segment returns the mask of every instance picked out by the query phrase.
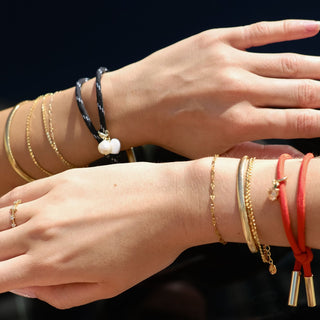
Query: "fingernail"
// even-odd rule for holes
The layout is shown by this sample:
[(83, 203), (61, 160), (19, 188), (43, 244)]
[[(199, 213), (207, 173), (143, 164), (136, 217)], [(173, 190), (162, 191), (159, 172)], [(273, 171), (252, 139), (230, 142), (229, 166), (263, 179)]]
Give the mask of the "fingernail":
[(320, 29), (320, 22), (318, 21), (306, 21), (304, 22), (303, 23), (303, 24), (305, 28), (305, 30), (310, 32), (315, 31), (319, 31)]
[(27, 298), (36, 298), (35, 294), (30, 290), (28, 289), (18, 289), (16, 290), (11, 290), (10, 292), (17, 295)]

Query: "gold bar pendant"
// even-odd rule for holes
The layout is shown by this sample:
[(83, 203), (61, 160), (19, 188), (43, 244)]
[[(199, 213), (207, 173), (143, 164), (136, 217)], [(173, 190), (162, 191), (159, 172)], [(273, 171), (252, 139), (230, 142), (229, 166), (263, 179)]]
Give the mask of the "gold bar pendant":
[(301, 272), (299, 271), (292, 271), (291, 281), (289, 294), (288, 305), (294, 307), (296, 307), (297, 306), (299, 290), (300, 282), (300, 278)]
[(316, 300), (314, 288), (313, 275), (310, 277), (304, 277), (305, 281), (306, 294), (307, 298), (308, 307), (315, 307), (316, 305)]

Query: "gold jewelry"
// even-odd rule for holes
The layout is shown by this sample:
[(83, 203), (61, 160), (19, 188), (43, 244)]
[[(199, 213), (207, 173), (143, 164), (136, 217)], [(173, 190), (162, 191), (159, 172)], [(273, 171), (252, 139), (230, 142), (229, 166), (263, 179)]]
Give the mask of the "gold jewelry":
[(16, 161), (14, 157), (11, 149), (10, 140), (10, 131), (12, 120), (17, 110), (18, 110), (22, 103), (21, 103), (17, 105), (11, 110), (11, 111), (7, 119), (5, 127), (4, 142), (4, 144), (6, 152), (9, 162), (11, 165), (14, 171), (22, 178), (26, 181), (29, 182), (36, 180), (23, 171)]
[(270, 246), (261, 245), (257, 229), (256, 222), (253, 210), (251, 198), (251, 187), (252, 171), (255, 158), (250, 158), (248, 164), (246, 175), (245, 188), (245, 204), (249, 222), (251, 233), (254, 239), (256, 246), (259, 250), (261, 258), (264, 263), (269, 263), (269, 271), (272, 275), (276, 274), (277, 270), (276, 266), (275, 266), (271, 257), (271, 253)]
[(50, 92), (50, 102), (48, 108), (48, 112), (49, 118), (48, 120), (49, 124), (49, 128), (48, 126), (46, 116), (45, 100), (47, 95), (44, 96), (42, 102), (41, 111), (42, 109), (42, 118), (46, 136), (50, 145), (57, 155), (60, 160), (68, 167), (71, 168), (75, 168), (76, 166), (72, 164), (65, 159), (64, 158), (60, 152), (56, 144), (54, 136), (53, 124), (52, 115), (52, 107), (54, 94)]
[(135, 153), (133, 147), (130, 147), (130, 148), (126, 150), (126, 152), (128, 159), (129, 162), (136, 162), (136, 158)]
[(215, 184), (214, 180), (215, 176), (215, 166), (216, 160), (219, 156), (217, 153), (213, 158), (211, 164), (211, 173), (210, 192), (210, 210), (212, 218), (212, 222), (214, 229), (215, 232), (219, 240), (219, 242), (225, 245), (227, 243), (223, 238), (217, 227), (217, 223), (215, 215), (215, 207), (214, 203), (215, 199)]
[(287, 178), (286, 176), (280, 179), (273, 179), (272, 183), (272, 187), (268, 189), (268, 198), (272, 201), (278, 200), (277, 199), (279, 195), (279, 190), (280, 183), (286, 180)]
[(240, 161), (238, 166), (237, 179), (237, 194), (238, 206), (240, 214), (241, 223), (244, 236), (250, 251), (255, 254), (258, 250), (250, 229), (249, 221), (245, 202), (245, 172), (247, 171), (248, 163), (248, 156), (244, 156)]
[(28, 150), (34, 164), (44, 173), (49, 176), (53, 175), (52, 174), (52, 173), (41, 167), (41, 166), (36, 159), (32, 149), (31, 142), (30, 134), (31, 128), (31, 119), (34, 111), (40, 98), (44, 97), (43, 96), (39, 96), (34, 102), (31, 107), (27, 116), (26, 125), (26, 139)]
[(11, 228), (13, 228), (17, 226), (15, 218), (17, 217), (15, 215), (17, 211), (17, 207), (21, 202), (20, 198), (19, 200), (14, 201), (13, 205), (10, 209), (10, 214)]

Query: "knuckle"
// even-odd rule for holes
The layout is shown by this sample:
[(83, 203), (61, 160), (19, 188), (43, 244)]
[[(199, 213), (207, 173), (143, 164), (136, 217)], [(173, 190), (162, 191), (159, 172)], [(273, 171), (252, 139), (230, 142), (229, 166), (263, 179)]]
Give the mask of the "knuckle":
[(290, 54), (284, 54), (281, 59), (280, 62), (281, 67), (284, 75), (293, 77), (297, 76), (297, 75), (299, 71), (299, 60), (297, 55), (289, 53)]
[(298, 136), (302, 136), (306, 138), (313, 137), (313, 133), (315, 128), (317, 128), (319, 122), (319, 118), (315, 116), (314, 112), (311, 111), (313, 110), (306, 110), (302, 113), (299, 113), (296, 120), (296, 131)]
[(282, 23), (283, 32), (286, 34), (290, 33), (290, 32), (292, 29), (292, 21), (288, 19), (286, 21), (285, 19)]
[(297, 101), (299, 105), (299, 106), (307, 108), (310, 107), (315, 107), (319, 101), (317, 93), (316, 83), (312, 80), (302, 80), (298, 86), (297, 93)]
[(255, 23), (248, 26), (245, 33), (246, 35), (246, 40), (253, 46), (254, 46), (257, 39), (260, 39), (265, 37), (269, 35), (270, 33), (270, 27), (268, 23), (269, 22), (263, 21), (261, 22)]
[(233, 68), (229, 68), (229, 70), (225, 70), (224, 77), (222, 83), (222, 87), (221, 89), (225, 92), (231, 95), (230, 98), (244, 95), (248, 90), (248, 85), (246, 81), (244, 81), (243, 77), (237, 73), (235, 69)]
[(23, 194), (23, 186), (18, 186), (13, 189), (7, 194), (7, 199), (8, 203), (12, 203), (17, 200), (21, 199)]

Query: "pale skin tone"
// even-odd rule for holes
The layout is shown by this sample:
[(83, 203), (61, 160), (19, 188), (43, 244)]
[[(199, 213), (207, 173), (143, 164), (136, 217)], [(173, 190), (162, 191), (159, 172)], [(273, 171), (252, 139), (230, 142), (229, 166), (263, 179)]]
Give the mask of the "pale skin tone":
[[(0, 292), (29, 287), (22, 292), (39, 298), (59, 308), (67, 308), (116, 295), (169, 265), (184, 250), (193, 246), (217, 241), (212, 228), (208, 203), (210, 158), (195, 161), (157, 165), (142, 163), (73, 170), (14, 189), (0, 199), (0, 246)], [(107, 124), (112, 136), (120, 139), (123, 149), (149, 143), (159, 145), (190, 158), (198, 158), (218, 153), (236, 156), (243, 154), (273, 157), (285, 151), (295, 155), (300, 154), (288, 147), (261, 146), (246, 142), (264, 138), (320, 137), (318, 106), (320, 102), (320, 86), (316, 80), (320, 78), (320, 59), (316, 57), (282, 54), (269, 55), (246, 52), (245, 49), (274, 42), (298, 39), (314, 36), (319, 32), (319, 22), (282, 21), (235, 28), (211, 30), (187, 39), (155, 53), (141, 61), (103, 76), (104, 101), (107, 108)], [(76, 108), (73, 88), (56, 94), (54, 101), (54, 122), (57, 144), (67, 160), (81, 166), (98, 158), (97, 144), (86, 128)], [(288, 245), (282, 228), (279, 205), (266, 201), (266, 191), (274, 177), (276, 160), (261, 160), (255, 165), (253, 189), (256, 217), (262, 241), (275, 245)], [(216, 212), (221, 232), (227, 242), (244, 242), (235, 199), (236, 159), (219, 159), (217, 163)], [(23, 130), (31, 102), (25, 104), (13, 120), (12, 149), (17, 160), (31, 176), (43, 177), (29, 158)], [(35, 110), (33, 125), (33, 148), (41, 163), (49, 164), (52, 171), (56, 173), (65, 169), (46, 142), (41, 124), (40, 107)], [(307, 227), (307, 245), (319, 248), (319, 237), (316, 232), (318, 198), (313, 193), (317, 188), (310, 188)], [(13, 171), (5, 157), (0, 157), (1, 194), (24, 182)], [(94, 79), (83, 87), (83, 97), (97, 127)], [(17, 228), (9, 229), (8, 212), (15, 199), (22, 199), (23, 203), (18, 207)], [(300, 160), (288, 161), (288, 174), (295, 182)], [(288, 186), (290, 206), (294, 213), (294, 184)], [(318, 171), (319, 163), (315, 159), (309, 170), (314, 177)], [(6, 109), (0, 116), (2, 129), (8, 113)]]
[[(320, 105), (320, 84), (314, 79), (320, 79), (320, 58), (316, 57), (291, 54), (261, 54), (246, 52), (245, 49), (269, 43), (310, 37), (318, 34), (320, 26), (318, 22), (289, 20), (279, 22), (261, 23), (243, 27), (211, 30), (198, 34), (159, 51), (138, 62), (103, 76), (102, 81), (104, 102), (107, 114), (107, 125), (113, 137), (117, 137), (122, 143), (122, 149), (147, 144), (159, 145), (189, 158), (197, 158), (217, 153), (228, 152), (233, 155), (245, 151), (254, 154), (261, 151), (261, 146), (242, 144), (247, 141), (270, 138), (304, 138), (320, 136), (320, 112), (312, 109)], [(77, 109), (73, 88), (55, 94), (53, 105), (53, 121), (57, 146), (68, 161), (82, 167), (100, 156), (97, 149), (97, 143), (86, 127)], [(25, 135), (26, 117), (32, 104), (31, 102), (23, 105), (12, 121), (11, 137), (13, 153), (18, 163), (30, 176), (38, 178), (45, 176), (33, 163), (27, 149)], [(34, 112), (31, 132), (32, 146), (40, 164), (54, 173), (67, 169), (47, 143), (41, 120), (40, 101)], [(0, 195), (25, 182), (11, 169), (10, 165), (5, 156), (0, 158), (0, 172), (2, 179)], [(94, 85), (93, 80), (83, 86), (83, 96), (89, 113), (96, 127), (98, 127), (98, 117)], [(4, 126), (9, 110), (0, 112), (0, 136), (3, 135)], [(264, 152), (265, 156), (271, 156), (280, 152), (276, 147), (268, 147)], [(0, 154), (4, 154), (3, 145), (0, 146)]]

